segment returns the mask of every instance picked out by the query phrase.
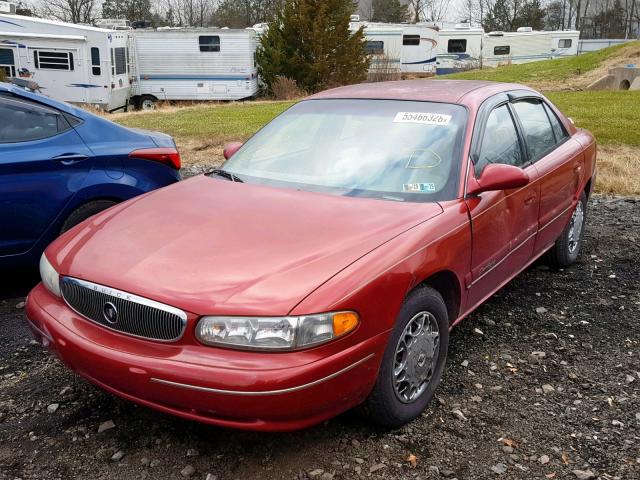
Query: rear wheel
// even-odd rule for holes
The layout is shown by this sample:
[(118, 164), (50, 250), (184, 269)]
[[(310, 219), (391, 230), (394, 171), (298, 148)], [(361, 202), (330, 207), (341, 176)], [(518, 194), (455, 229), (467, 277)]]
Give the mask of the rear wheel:
[(157, 99), (154, 97), (150, 95), (145, 95), (140, 98), (139, 104), (139, 108), (144, 111), (156, 110), (156, 105)]
[(549, 263), (553, 266), (559, 268), (566, 267), (574, 263), (578, 258), (583, 240), (586, 220), (587, 204), (587, 199), (586, 194), (582, 192), (578, 202), (566, 227), (549, 252), (548, 257)]
[(88, 218), (116, 204), (116, 201), (106, 200), (94, 200), (82, 205), (72, 212), (61, 227), (61, 233), (64, 233)]
[(441, 295), (431, 287), (413, 291), (404, 302), (388, 343), (374, 388), (363, 406), (363, 410), (369, 418), (383, 427), (392, 428), (400, 427), (419, 416), (432, 398), (439, 383), (445, 364), (448, 347), (448, 318), (446, 305)]

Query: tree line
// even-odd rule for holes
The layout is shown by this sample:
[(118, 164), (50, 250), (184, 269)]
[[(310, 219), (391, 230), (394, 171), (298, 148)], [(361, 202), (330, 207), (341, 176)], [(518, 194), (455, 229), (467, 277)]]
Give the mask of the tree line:
[[(393, 23), (431, 21), (471, 22), (481, 26), (487, 31), (512, 31), (525, 25), (538, 30), (547, 29), (576, 29), (582, 31), (582, 38), (638, 38), (640, 34), (640, 0), (465, 0), (461, 2), (454, 0), (361, 0), (359, 11), (362, 20)], [(98, 18), (122, 18), (132, 21), (146, 20), (153, 26), (179, 26), (244, 28), (255, 24), (272, 22), (283, 9), (288, 0), (47, 0), (37, 4), (34, 0), (20, 0), (18, 4), (18, 13), (25, 15), (34, 15), (76, 23), (91, 23)], [(358, 3), (347, 0), (351, 13), (358, 11)]]

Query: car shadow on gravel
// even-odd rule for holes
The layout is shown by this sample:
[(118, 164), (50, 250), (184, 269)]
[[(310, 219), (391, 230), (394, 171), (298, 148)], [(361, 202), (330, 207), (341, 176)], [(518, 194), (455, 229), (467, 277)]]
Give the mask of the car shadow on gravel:
[(0, 319), (4, 340), (0, 345), (0, 478), (216, 478), (221, 479), (338, 478), (520, 478), (640, 478), (640, 392), (638, 263), (640, 259), (640, 203), (631, 200), (597, 198), (592, 203), (581, 261), (568, 270), (553, 271), (539, 260), (452, 331), (448, 364), (435, 399), (420, 418), (399, 430), (384, 431), (372, 427), (354, 411), (299, 433), (269, 434), (227, 430), (180, 420), (118, 399), (90, 385), (73, 374), (30, 339), (17, 298), (0, 300)]

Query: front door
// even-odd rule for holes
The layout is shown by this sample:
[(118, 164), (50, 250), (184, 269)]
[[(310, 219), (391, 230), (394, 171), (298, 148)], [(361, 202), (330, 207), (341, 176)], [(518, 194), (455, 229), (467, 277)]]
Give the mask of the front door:
[(531, 179), (530, 183), (522, 188), (502, 191), (485, 192), (473, 197), (466, 198), (472, 225), (472, 260), (470, 276), (467, 280), (470, 306), (478, 304), (522, 269), (531, 259), (538, 225), (539, 191), (538, 174), (534, 165), (530, 164), (524, 150), (524, 145), (515, 123), (514, 113), (506, 97), (498, 99), (484, 112), (475, 144), (474, 162), (469, 171), (469, 175), (480, 179), (484, 167), (492, 162), (516, 166), (525, 170)]

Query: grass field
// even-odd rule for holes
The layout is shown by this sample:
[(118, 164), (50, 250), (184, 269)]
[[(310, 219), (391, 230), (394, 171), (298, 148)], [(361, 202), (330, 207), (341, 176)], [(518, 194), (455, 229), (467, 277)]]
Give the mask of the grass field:
[(565, 82), (583, 77), (589, 72), (597, 69), (603, 64), (613, 59), (621, 58), (621, 63), (627, 63), (625, 59), (636, 57), (640, 48), (640, 42), (631, 42), (576, 56), (552, 60), (515, 65), (508, 65), (495, 68), (486, 68), (482, 70), (475, 70), (449, 75), (445, 78), (458, 79), (468, 79), (523, 83), (538, 86), (544, 89), (562, 89)]
[[(640, 195), (640, 91), (630, 92), (599, 91), (595, 92), (547, 92), (547, 96), (567, 115), (573, 119), (577, 126), (591, 130), (595, 135), (600, 145), (599, 170), (597, 181), (597, 191), (630, 195)], [(113, 115), (113, 119), (127, 126), (156, 130), (170, 134), (176, 139), (185, 165), (209, 165), (222, 162), (222, 150), (225, 143), (235, 140), (245, 140), (267, 122), (290, 106), (293, 102), (248, 102), (217, 105), (204, 105), (182, 108), (170, 107), (153, 112)]]

